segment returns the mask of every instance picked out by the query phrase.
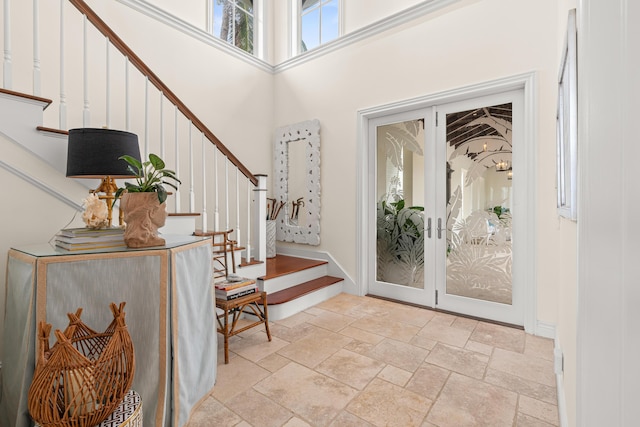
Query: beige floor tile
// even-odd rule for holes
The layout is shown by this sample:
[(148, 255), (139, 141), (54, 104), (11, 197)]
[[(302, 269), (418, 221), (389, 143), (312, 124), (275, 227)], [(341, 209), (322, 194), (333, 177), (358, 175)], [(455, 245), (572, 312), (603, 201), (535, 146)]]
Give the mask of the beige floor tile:
[(493, 427), (512, 427), (516, 412), (517, 394), (507, 390), (456, 373), (452, 373), (427, 418), (428, 421), (440, 427), (480, 426)]
[(425, 337), (432, 340), (458, 347), (463, 348), (471, 335), (471, 331), (461, 329), (440, 323), (432, 321), (419, 331), (417, 335)]
[(376, 426), (396, 426), (400, 427), (420, 426), (431, 406), (432, 401), (422, 396), (380, 379), (374, 379), (347, 407), (348, 411)]
[(353, 338), (360, 341), (372, 344), (377, 344), (385, 338), (380, 335), (362, 330), (351, 326), (348, 326), (340, 331), (340, 334)]
[(286, 346), (279, 350), (278, 354), (308, 367), (313, 368), (333, 354), (351, 342), (352, 339), (341, 335), (337, 333), (318, 328), (313, 334), (299, 340)]
[(518, 411), (522, 413), (541, 420), (555, 426), (558, 426), (558, 409), (556, 405), (544, 402), (525, 396), (520, 396), (518, 408)]
[(270, 372), (274, 372), (278, 370), (292, 361), (278, 354), (271, 354), (263, 358), (258, 361), (257, 364), (265, 369), (269, 370)]
[(450, 374), (450, 371), (427, 363), (418, 368), (408, 383), (405, 388), (418, 394), (426, 397), (432, 400), (435, 400), (442, 389)]
[(525, 331), (484, 322), (479, 322), (479, 323), (473, 332), (470, 339), (474, 341), (497, 347), (504, 349), (522, 353), (524, 351), (525, 339)]
[(378, 374), (378, 377), (401, 387), (404, 387), (411, 378), (412, 377), (412, 373), (408, 371), (401, 369), (391, 365), (386, 365), (384, 369)]
[(361, 354), (365, 355), (369, 353), (376, 345), (365, 342), (357, 340), (354, 340), (347, 344), (344, 348), (350, 351)]
[(314, 317), (322, 314), (326, 311), (316, 306), (312, 307), (311, 307), (305, 310), (304, 313), (310, 314), (313, 318)]
[(553, 362), (535, 357), (531, 357), (523, 354), (496, 348), (490, 360), (489, 367), (528, 380), (554, 387), (556, 382), (553, 366)]
[(314, 426), (327, 426), (333, 419), (357, 394), (356, 390), (340, 382), (312, 370), (299, 364), (293, 362), (256, 384), (254, 389), (292, 411), (300, 418)]
[(373, 425), (362, 419), (346, 411), (342, 411), (332, 422), (330, 425), (332, 427), (373, 427)]
[(391, 319), (399, 322), (419, 327), (422, 327), (432, 320), (435, 315), (434, 311), (416, 307), (398, 305), (398, 307), (385, 316)]
[(530, 380), (525, 379), (515, 375), (489, 368), (486, 373), (484, 380), (488, 383), (493, 384), (532, 398), (553, 404), (557, 404), (557, 396), (556, 387), (543, 384)]
[(416, 346), (430, 350), (434, 348), (437, 343), (437, 341), (422, 335), (416, 335), (411, 339), (409, 343)]
[(406, 343), (389, 339), (385, 339), (370, 350), (366, 355), (385, 363), (392, 365), (410, 372), (414, 372), (422, 363), (429, 353), (429, 351)]
[(545, 338), (531, 335), (527, 334), (525, 341), (525, 349), (524, 353), (528, 355), (542, 358), (548, 360), (553, 361), (554, 355), (554, 343), (552, 339)]
[(343, 329), (356, 320), (356, 318), (351, 317), (329, 311), (323, 310), (321, 311), (323, 312), (308, 320), (307, 323), (335, 332), (339, 331)]
[(361, 390), (384, 368), (385, 364), (369, 357), (343, 349), (341, 349), (318, 365), (315, 370), (332, 378), (342, 382), (356, 389)]
[(476, 320), (463, 317), (457, 317), (451, 325), (452, 327), (461, 329), (469, 331), (473, 331), (479, 322)]
[(272, 335), (272, 340), (269, 342), (265, 332), (261, 331), (261, 332), (246, 337), (230, 346), (230, 350), (250, 361), (256, 362), (265, 357), (276, 352), (290, 343)]
[(489, 357), (475, 352), (444, 344), (438, 343), (426, 358), (427, 363), (439, 366), (445, 369), (478, 379), (483, 379), (489, 359)]
[(468, 350), (469, 350), (489, 356), (491, 355), (493, 351), (493, 347), (489, 345), (469, 340), (466, 344), (464, 348)]
[(221, 426), (234, 426), (241, 422), (243, 419), (211, 396), (202, 403), (192, 415), (188, 424), (189, 427), (200, 427)]
[(295, 326), (306, 322), (313, 317), (312, 315), (304, 312), (298, 313), (283, 319), (272, 322), (278, 325), (282, 325), (290, 328)]
[(318, 327), (307, 323), (303, 323), (294, 325), (290, 327), (285, 326), (276, 323), (270, 329), (271, 335), (286, 341), (290, 343), (297, 341), (308, 336), (318, 329)]
[(545, 422), (536, 418), (522, 413), (518, 413), (517, 416), (516, 427), (553, 427), (553, 425)]
[(239, 356), (232, 359), (229, 364), (224, 364), (224, 359), (219, 359), (216, 383), (211, 395), (221, 402), (225, 403), (237, 395), (244, 392), (256, 383), (269, 375), (270, 372)]
[(277, 403), (252, 389), (250, 389), (245, 392), (238, 395), (226, 402), (226, 406), (240, 416), (251, 425), (265, 427), (281, 427), (285, 422), (291, 418), (293, 414), (287, 409), (277, 404)]
[(419, 327), (398, 322), (387, 316), (367, 316), (357, 320), (351, 324), (351, 326), (376, 334), (399, 341), (408, 342), (420, 331)]
[(330, 299), (319, 304), (315, 307), (348, 315), (348, 312), (352, 310), (357, 308), (363, 302), (363, 298), (353, 295), (345, 293), (341, 293), (331, 298)]
[(311, 427), (311, 425), (297, 417), (292, 417), (288, 422), (283, 425), (283, 427)]
[(451, 326), (456, 319), (457, 319), (457, 316), (446, 313), (436, 313), (432, 320), (431, 319), (431, 323), (446, 326)]

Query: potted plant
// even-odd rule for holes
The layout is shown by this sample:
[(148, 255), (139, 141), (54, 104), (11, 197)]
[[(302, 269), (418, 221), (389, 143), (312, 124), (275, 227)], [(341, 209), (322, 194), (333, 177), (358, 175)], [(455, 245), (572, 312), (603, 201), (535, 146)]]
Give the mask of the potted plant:
[(172, 170), (166, 169), (164, 161), (158, 156), (154, 154), (149, 154), (149, 161), (142, 162), (126, 154), (118, 158), (127, 162), (129, 171), (136, 176), (135, 183), (125, 182), (125, 186), (117, 189), (114, 201), (121, 197), (120, 207), (123, 211), (126, 226), (124, 236), (125, 243), (131, 248), (138, 248), (164, 245), (166, 241), (158, 236), (157, 230), (164, 225), (166, 218), (166, 209), (165, 202), (167, 197), (166, 184), (175, 189), (181, 182)]

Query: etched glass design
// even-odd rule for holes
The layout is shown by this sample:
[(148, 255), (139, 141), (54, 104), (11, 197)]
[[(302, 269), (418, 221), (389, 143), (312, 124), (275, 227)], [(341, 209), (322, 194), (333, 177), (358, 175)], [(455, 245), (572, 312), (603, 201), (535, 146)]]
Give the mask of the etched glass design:
[(447, 154), (448, 160), (447, 185), (448, 189), (447, 224), (446, 292), (450, 294), (506, 304), (512, 304), (512, 179), (514, 172), (512, 165), (512, 128), (511, 103), (450, 114), (447, 114)]
[(376, 277), (380, 281), (419, 288), (424, 288), (424, 156), (423, 152), (424, 142), (424, 124), (422, 120), (415, 120), (377, 127), (377, 176), (376, 186), (377, 190), (376, 245)]

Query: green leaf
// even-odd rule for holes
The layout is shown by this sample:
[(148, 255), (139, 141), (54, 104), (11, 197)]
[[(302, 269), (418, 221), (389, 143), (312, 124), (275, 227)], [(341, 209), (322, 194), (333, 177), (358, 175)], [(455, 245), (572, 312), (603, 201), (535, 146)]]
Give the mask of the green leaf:
[(167, 193), (165, 189), (161, 185), (156, 187), (158, 198), (160, 204), (164, 203), (167, 198)]
[(139, 170), (142, 169), (142, 163), (137, 159), (131, 156), (127, 155), (122, 155), (124, 156), (119, 157), (119, 159), (124, 160), (130, 165), (137, 169), (139, 171), (135, 174), (140, 176)]
[(165, 168), (165, 164), (163, 160), (158, 156), (150, 152), (149, 156), (149, 160), (152, 166), (157, 170), (161, 170)]

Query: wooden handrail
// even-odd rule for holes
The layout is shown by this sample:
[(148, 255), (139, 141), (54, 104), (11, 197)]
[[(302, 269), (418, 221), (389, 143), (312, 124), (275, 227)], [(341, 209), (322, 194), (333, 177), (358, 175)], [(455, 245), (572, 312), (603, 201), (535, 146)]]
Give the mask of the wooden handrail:
[(69, 0), (72, 5), (87, 17), (88, 21), (92, 23), (126, 58), (159, 90), (160, 90), (167, 99), (175, 105), (184, 116), (216, 146), (218, 150), (230, 160), (254, 185), (258, 185), (258, 180), (231, 152), (196, 116), (155, 74), (122, 40), (83, 0)]

